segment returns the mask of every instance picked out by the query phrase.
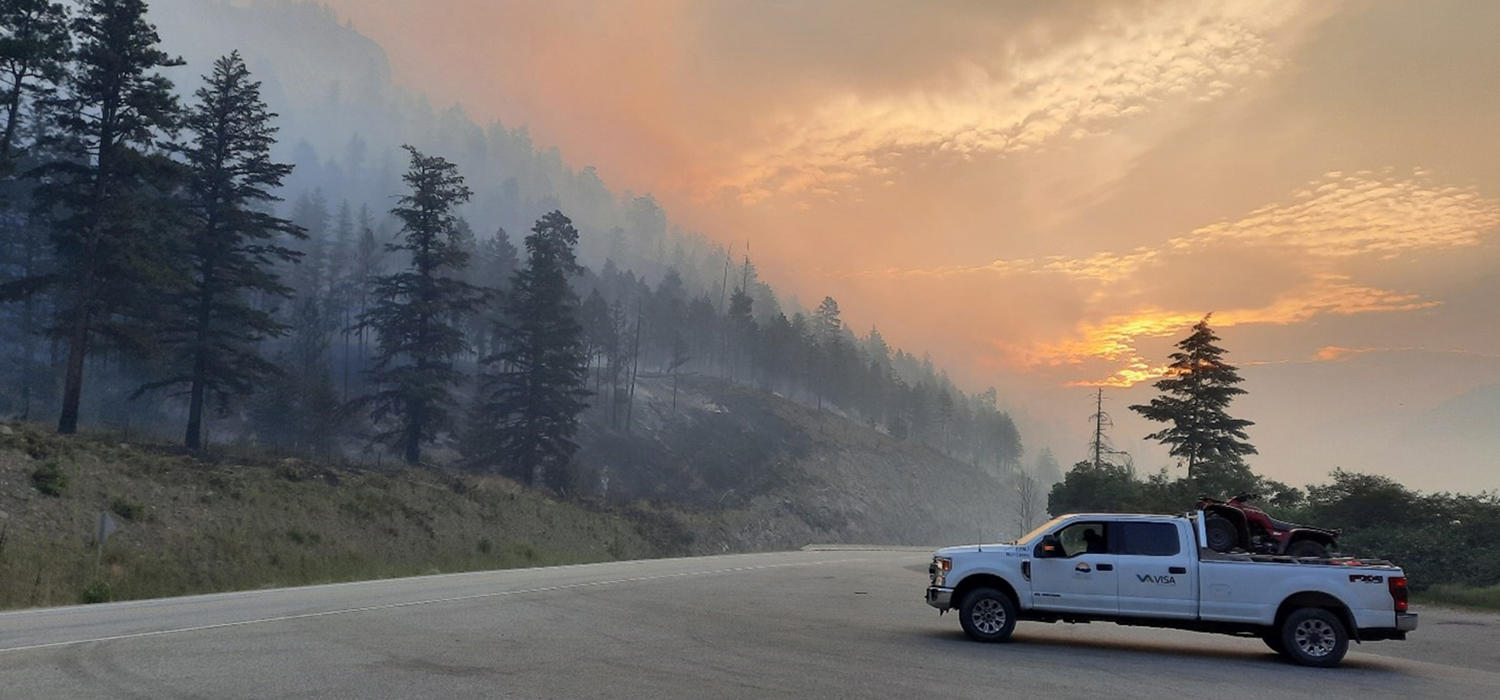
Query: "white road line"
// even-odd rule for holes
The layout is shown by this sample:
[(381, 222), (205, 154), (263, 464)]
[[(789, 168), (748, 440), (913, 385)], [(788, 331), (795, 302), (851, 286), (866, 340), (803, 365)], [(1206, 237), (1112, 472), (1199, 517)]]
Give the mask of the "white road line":
[(14, 652), (54, 648), (99, 642), (105, 642), (162, 636), (184, 633), (357, 613), (526, 594), (548, 592), (686, 577), (716, 575), (769, 569), (869, 561), (866, 559), (839, 559), (736, 567), (575, 583), (515, 590), (499, 591), (425, 600), (411, 601), (262, 618), (204, 625), (124, 634), (76, 640), (70, 640), (12, 647), (0, 647), (0, 654)]

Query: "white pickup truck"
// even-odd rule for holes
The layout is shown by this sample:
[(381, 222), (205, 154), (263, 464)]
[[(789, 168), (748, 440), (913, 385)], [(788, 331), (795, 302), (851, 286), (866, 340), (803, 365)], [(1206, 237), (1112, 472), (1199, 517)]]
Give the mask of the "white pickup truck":
[(1195, 514), (1184, 516), (1081, 514), (1061, 516), (1010, 543), (947, 547), (934, 553), (925, 602), (941, 611), (958, 609), (961, 626), (971, 639), (988, 642), (1008, 641), (1018, 620), (1078, 622), (1100, 621), (1260, 637), (1274, 650), (1300, 664), (1325, 667), (1339, 664), (1351, 641), (1402, 639), (1417, 626), (1417, 614), (1409, 612), (1405, 572), (1388, 562), (1347, 558), (1317, 559), (1217, 553), (1205, 547), (1204, 520)]

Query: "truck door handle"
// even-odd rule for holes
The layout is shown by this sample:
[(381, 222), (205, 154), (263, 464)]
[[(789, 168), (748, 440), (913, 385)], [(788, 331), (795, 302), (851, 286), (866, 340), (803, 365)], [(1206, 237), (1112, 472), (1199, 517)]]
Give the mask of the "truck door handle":
[(1174, 567), (1169, 567), (1169, 574), (1186, 574), (1187, 572), (1186, 567), (1172, 566)]
[(1112, 564), (1104, 563), (1098, 563), (1095, 568), (1099, 571), (1112, 571), (1114, 568)]

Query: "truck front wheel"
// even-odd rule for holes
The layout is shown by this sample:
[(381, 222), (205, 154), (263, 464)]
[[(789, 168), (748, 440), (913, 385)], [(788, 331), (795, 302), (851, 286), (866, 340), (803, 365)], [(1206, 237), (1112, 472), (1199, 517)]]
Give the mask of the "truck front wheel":
[(1280, 628), (1281, 642), (1285, 655), (1300, 665), (1319, 667), (1331, 667), (1337, 665), (1347, 652), (1349, 640), (1348, 632), (1339, 616), (1328, 610), (1320, 608), (1301, 608), (1288, 615)]
[(973, 640), (983, 642), (1001, 642), (1008, 641), (1016, 624), (1016, 605), (1004, 592), (991, 588), (980, 587), (970, 591), (964, 598), (960, 608), (960, 622), (966, 634)]

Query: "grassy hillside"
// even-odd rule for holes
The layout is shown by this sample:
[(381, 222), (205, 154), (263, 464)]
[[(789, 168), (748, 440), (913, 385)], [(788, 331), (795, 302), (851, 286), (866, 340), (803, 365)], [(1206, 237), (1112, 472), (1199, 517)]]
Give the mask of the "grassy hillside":
[[(124, 443), (101, 436), (63, 438), (35, 425), (0, 424), (0, 607), (21, 607), (303, 584), (463, 570), (530, 566), (680, 554), (787, 549), (815, 543), (935, 544), (998, 539), (1014, 530), (1006, 486), (979, 468), (952, 460), (921, 444), (896, 440), (837, 415), (755, 390), (702, 378), (684, 383), (673, 411), (668, 383), (643, 381), (631, 430), (603, 428), (597, 419), (587, 423), (577, 478), (566, 501), (530, 491), (504, 478), (430, 469), (379, 469), (255, 455), (191, 454), (160, 444)], [(104, 510), (121, 524), (95, 563), (94, 531)]]
[[(148, 446), (107, 443), (85, 437), (64, 439), (27, 425), (0, 425), (0, 607), (63, 604), (108, 597), (121, 599), (465, 570), (555, 564), (659, 555), (639, 522), (525, 492), (506, 480), (421, 470), (366, 471), (354, 468), (314, 466), (298, 460), (211, 459), (177, 454)], [(108, 511), (122, 526), (106, 543), (100, 565), (95, 564), (94, 534), (100, 511)]]

